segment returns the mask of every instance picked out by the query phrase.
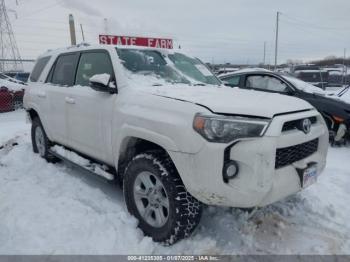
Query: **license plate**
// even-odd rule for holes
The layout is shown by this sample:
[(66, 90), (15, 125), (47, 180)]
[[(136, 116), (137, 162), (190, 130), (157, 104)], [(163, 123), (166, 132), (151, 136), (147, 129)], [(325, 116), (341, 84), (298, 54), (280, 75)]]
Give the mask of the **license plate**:
[(312, 166), (304, 170), (303, 175), (303, 188), (305, 188), (313, 184), (317, 181), (317, 166), (315, 165)]

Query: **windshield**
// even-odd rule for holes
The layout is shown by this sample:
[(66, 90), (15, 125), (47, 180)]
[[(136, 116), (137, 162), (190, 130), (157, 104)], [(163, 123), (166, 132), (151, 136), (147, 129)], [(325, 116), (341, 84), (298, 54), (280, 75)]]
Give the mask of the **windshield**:
[(177, 83), (198, 85), (213, 84), (220, 85), (221, 83), (200, 61), (178, 53), (167, 56), (156, 50), (130, 49), (123, 49), (117, 48), (118, 55), (126, 69), (132, 73), (153, 78), (153, 85), (162, 85), (162, 81), (170, 83)]
[(200, 60), (193, 58), (191, 58), (183, 54), (177, 53), (175, 53), (168, 56), (170, 60), (174, 63), (175, 67), (185, 75), (190, 78), (202, 83), (216, 85), (220, 85), (221, 83), (211, 72)]
[(323, 90), (317, 87), (307, 83), (294, 77), (290, 76), (286, 76), (284, 75), (283, 77), (292, 84), (298, 89), (308, 93), (314, 93), (323, 94), (327, 94)]

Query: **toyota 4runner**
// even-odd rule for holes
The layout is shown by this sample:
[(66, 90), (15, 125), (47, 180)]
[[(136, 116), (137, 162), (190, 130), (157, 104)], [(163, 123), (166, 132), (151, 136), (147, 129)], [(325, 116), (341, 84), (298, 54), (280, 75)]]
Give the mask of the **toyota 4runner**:
[(325, 167), (328, 144), (328, 131), (320, 114), (307, 102), (293, 97), (225, 87), (201, 61), (176, 51), (136, 47), (94, 46), (81, 45), (48, 52), (39, 57), (30, 76), (24, 99), (25, 108), (32, 123), (32, 142), (34, 152), (50, 161), (60, 158), (72, 162), (90, 172), (106, 179), (122, 181), (127, 210), (138, 219), (140, 228), (155, 241), (171, 244), (191, 234), (200, 220), (203, 204), (247, 208), (267, 205), (297, 192), (313, 183)]

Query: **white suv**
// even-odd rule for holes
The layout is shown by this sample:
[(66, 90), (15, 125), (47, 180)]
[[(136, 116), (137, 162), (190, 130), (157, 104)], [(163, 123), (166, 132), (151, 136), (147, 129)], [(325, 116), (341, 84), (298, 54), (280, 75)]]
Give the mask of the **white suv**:
[(325, 166), (328, 143), (328, 133), (322, 117), (312, 106), (303, 100), (281, 95), (225, 87), (199, 60), (178, 52), (147, 48), (102, 46), (77, 46), (44, 53), (37, 61), (29, 80), (24, 99), (25, 107), (32, 122), (33, 151), (50, 161), (57, 157), (73, 162), (81, 167), (107, 179), (123, 181), (124, 195), (128, 211), (139, 220), (139, 227), (155, 241), (171, 244), (191, 234), (200, 220), (202, 204), (246, 208), (267, 205), (299, 191), (314, 182)]

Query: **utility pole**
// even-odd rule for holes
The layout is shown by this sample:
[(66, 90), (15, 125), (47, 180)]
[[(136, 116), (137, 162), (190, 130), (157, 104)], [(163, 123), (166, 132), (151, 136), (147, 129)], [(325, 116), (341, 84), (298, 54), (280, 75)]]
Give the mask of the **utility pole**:
[(105, 34), (107, 34), (109, 33), (108, 30), (109, 32), (108, 27), (108, 22), (107, 18), (104, 18), (104, 28)]
[(277, 68), (278, 52), (278, 45), (279, 29), (279, 20), (280, 12), (277, 12), (276, 25), (276, 32), (275, 47), (275, 69), (274, 67), (275, 71)]
[(8, 11), (14, 12), (17, 17), (16, 11), (12, 10), (6, 10), (5, 0), (0, 0), (0, 53), (1, 57), (0, 67), (0, 71), (23, 70), (23, 64), (21, 61), (21, 57), (19, 51), (8, 15)]
[(266, 61), (266, 40), (264, 43), (264, 48), (263, 61), (263, 65), (265, 65)]
[(76, 45), (76, 36), (75, 27), (74, 18), (72, 14), (70, 14), (69, 17), (69, 23), (70, 33), (71, 41), (71, 45)]
[(80, 24), (81, 31), (83, 42), (85, 42), (85, 39), (84, 32), (82, 24)]
[(343, 63), (343, 83), (345, 86), (346, 82), (347, 76), (347, 72), (346, 57), (346, 50), (347, 52), (346, 48), (344, 48), (344, 52)]

